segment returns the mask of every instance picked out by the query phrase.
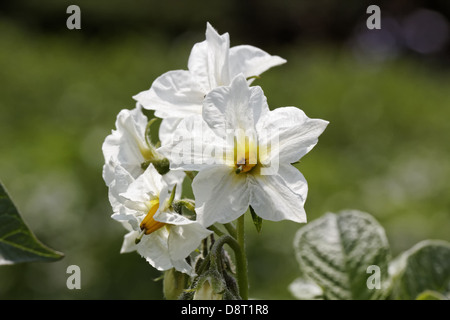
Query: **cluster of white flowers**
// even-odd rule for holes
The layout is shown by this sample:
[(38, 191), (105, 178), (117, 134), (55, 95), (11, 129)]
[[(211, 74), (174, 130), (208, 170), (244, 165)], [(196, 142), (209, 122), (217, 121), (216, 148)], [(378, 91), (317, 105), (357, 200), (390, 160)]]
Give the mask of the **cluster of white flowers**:
[[(319, 119), (310, 119), (297, 107), (284, 107), (270, 111), (261, 86), (251, 86), (253, 80), (269, 68), (283, 64), (286, 60), (249, 45), (231, 47), (227, 33), (220, 36), (208, 22), (206, 32), (206, 40), (193, 46), (188, 62), (188, 70), (170, 71), (155, 79), (150, 88), (134, 96), (136, 107), (132, 110), (123, 110), (117, 115), (116, 128), (105, 140), (103, 147), (104, 160), (103, 177), (108, 188), (114, 219), (121, 222), (129, 232), (125, 237), (121, 252), (137, 251), (157, 270), (175, 269), (184, 273), (193, 274), (193, 269), (186, 259), (212, 231), (207, 228), (216, 223), (229, 223), (240, 217), (251, 206), (260, 218), (275, 221), (287, 219), (297, 222), (307, 222), (304, 207), (308, 187), (304, 176), (292, 165), (313, 148), (329, 122)], [(198, 172), (191, 183), (195, 199), (195, 219), (183, 215), (176, 204), (180, 203), (182, 185), (187, 171)], [(156, 147), (150, 141), (148, 134), (151, 123), (141, 109), (154, 110), (155, 116), (162, 119), (159, 131), (160, 146)]]

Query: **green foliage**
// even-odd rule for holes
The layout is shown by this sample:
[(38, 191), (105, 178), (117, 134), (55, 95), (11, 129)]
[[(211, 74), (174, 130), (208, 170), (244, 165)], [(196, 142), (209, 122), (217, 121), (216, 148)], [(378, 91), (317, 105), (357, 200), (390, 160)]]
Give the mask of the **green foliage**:
[(26, 262), (34, 262), (38, 261), (49, 262), (58, 260), (62, 258), (63, 254), (47, 247), (40, 242), (26, 225), (22, 219), (14, 204), (8, 195), (3, 185), (0, 182), (0, 265), (21, 263)]
[[(291, 292), (299, 299), (374, 299), (433, 300), (448, 299), (450, 291), (450, 243), (438, 240), (429, 240), (423, 241), (403, 253), (396, 260), (391, 261), (389, 252), (390, 248), (383, 228), (369, 214), (357, 211), (343, 211), (338, 214), (329, 213), (299, 230), (294, 241), (294, 246), (300, 268), (303, 276), (292, 283), (290, 287)], [(375, 270), (373, 276), (370, 267)]]
[[(301, 270), (307, 278), (314, 280), (323, 290), (323, 296), (327, 299), (378, 299), (383, 297), (385, 290), (372, 290), (365, 284), (368, 277), (367, 270), (369, 266), (375, 265), (379, 267), (381, 274), (388, 275), (388, 262), (390, 258), (389, 246), (383, 228), (368, 214), (356, 211), (344, 211), (338, 214), (329, 213), (323, 217), (308, 224), (299, 230), (294, 241), (294, 247)], [(386, 288), (385, 280), (380, 286)]]
[(420, 300), (439, 299), (450, 299), (450, 243), (445, 241), (435, 240), (426, 240), (417, 244), (410, 249), (401, 254), (392, 264), (391, 271), (394, 280), (393, 292), (393, 296), (400, 299), (416, 299)]

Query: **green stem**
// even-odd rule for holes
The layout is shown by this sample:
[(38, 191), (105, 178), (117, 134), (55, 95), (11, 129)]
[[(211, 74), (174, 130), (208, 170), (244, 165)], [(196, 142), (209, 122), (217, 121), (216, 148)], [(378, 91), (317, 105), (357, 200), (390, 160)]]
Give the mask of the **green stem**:
[(226, 234), (220, 230), (220, 229), (213, 225), (212, 225), (209, 227), (207, 228), (212, 231), (218, 235), (218, 236), (222, 236)]
[[(221, 254), (221, 250), (223, 245), (228, 244), (234, 252), (236, 260), (237, 278), (239, 289), (239, 294), (243, 300), (248, 300), (248, 284), (247, 265), (247, 261), (243, 242), (239, 243), (239, 241), (229, 235), (224, 235), (217, 239), (208, 255), (203, 262), (199, 269), (199, 274), (201, 274), (206, 268), (210, 262), (212, 267), (217, 268), (219, 263), (218, 260)], [(243, 228), (243, 221), (242, 223), (241, 223)], [(239, 219), (238, 224), (239, 226)]]
[(248, 300), (248, 281), (247, 260), (245, 246), (245, 215), (243, 214), (238, 218), (237, 223), (236, 234), (237, 242), (240, 248), (239, 252), (235, 251), (237, 272), (238, 283), (240, 292), (240, 295), (243, 300)]
[(231, 222), (229, 223), (224, 224), (224, 226), (230, 235), (234, 238), (236, 238), (237, 234), (236, 236), (236, 229), (232, 223)]

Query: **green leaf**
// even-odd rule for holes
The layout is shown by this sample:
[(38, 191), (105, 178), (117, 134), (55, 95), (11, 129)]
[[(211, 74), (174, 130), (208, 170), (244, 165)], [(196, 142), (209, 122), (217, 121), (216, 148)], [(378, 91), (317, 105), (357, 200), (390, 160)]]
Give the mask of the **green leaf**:
[(424, 240), (403, 253), (391, 263), (390, 269), (393, 279), (393, 298), (400, 299), (408, 300), (430, 298), (432, 294), (435, 297), (450, 297), (450, 243), (442, 240)]
[(250, 205), (249, 207), (252, 218), (254, 224), (258, 233), (260, 233), (261, 232), (263, 219), (256, 214), (254, 210)]
[(358, 211), (344, 211), (338, 214), (330, 213), (304, 226), (297, 232), (294, 242), (294, 247), (303, 277), (314, 281), (323, 291), (324, 299), (383, 299), (387, 294), (389, 285), (388, 268), (388, 263), (390, 259), (390, 248), (384, 230), (371, 215)]
[(417, 300), (448, 300), (448, 298), (438, 292), (430, 290), (425, 290), (425, 291), (418, 295), (416, 299)]
[(0, 183), (0, 265), (14, 264), (16, 263), (40, 261), (54, 261), (62, 258), (63, 254), (47, 247), (42, 244), (25, 224), (15, 206), (4, 188), (2, 183)]

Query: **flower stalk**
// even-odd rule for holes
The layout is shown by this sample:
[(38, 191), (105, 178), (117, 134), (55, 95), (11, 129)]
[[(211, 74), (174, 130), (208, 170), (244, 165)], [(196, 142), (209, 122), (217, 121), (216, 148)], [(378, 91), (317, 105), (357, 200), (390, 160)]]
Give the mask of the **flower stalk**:
[(245, 215), (241, 215), (237, 220), (237, 242), (240, 250), (234, 250), (236, 257), (237, 277), (239, 288), (240, 295), (243, 300), (248, 300), (248, 279), (247, 260), (245, 246)]

